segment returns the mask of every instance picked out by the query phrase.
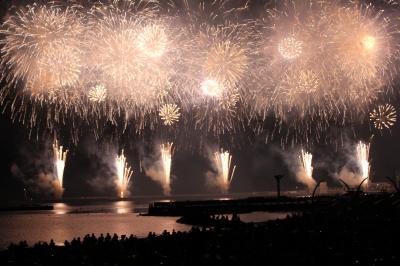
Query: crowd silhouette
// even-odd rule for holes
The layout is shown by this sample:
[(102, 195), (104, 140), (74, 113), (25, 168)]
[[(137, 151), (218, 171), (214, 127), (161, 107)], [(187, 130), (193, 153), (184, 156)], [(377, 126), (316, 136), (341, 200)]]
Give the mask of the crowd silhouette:
[(372, 265), (381, 266), (400, 265), (400, 216), (399, 212), (400, 198), (395, 195), (390, 194), (383, 196), (362, 196), (335, 200), (329, 207), (319, 208), (317, 202), (314, 208), (301, 213), (289, 215), (286, 219), (255, 223), (241, 223), (236, 215), (232, 220), (220, 215), (213, 218), (225, 221), (210, 227), (194, 227), (188, 232), (164, 232), (159, 235), (151, 232), (145, 239), (132, 236), (103, 234), (99, 236), (87, 235), (82, 239), (76, 238), (69, 242), (65, 241), (64, 246), (56, 246), (53, 240), (49, 243), (38, 243), (30, 247), (23, 241), (17, 245), (12, 245), (6, 250), (0, 253), (0, 265), (169, 265), (173, 266), (218, 265), (291, 265), (317, 265), (321, 266), (340, 265)]

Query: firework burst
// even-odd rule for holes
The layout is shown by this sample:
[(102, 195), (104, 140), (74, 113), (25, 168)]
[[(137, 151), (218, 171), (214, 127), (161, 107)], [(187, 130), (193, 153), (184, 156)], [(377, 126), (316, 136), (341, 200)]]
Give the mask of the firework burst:
[(220, 134), (223, 132), (235, 131), (235, 124), (234, 120), (240, 116), (236, 113), (238, 106), (237, 104), (240, 99), (244, 83), (246, 79), (250, 60), (253, 53), (253, 41), (248, 37), (250, 33), (245, 24), (228, 24), (224, 26), (212, 26), (203, 24), (194, 35), (197, 36), (194, 41), (190, 64), (193, 66), (190, 70), (188, 83), (192, 85), (192, 95), (189, 100), (194, 108), (196, 128), (203, 129), (212, 134)]
[(335, 58), (340, 72), (344, 77), (348, 77), (352, 84), (363, 89), (373, 89), (372, 86), (386, 76), (381, 74), (388, 70), (388, 65), (392, 60), (393, 53), (392, 49), (394, 40), (389, 19), (383, 17), (382, 12), (375, 12), (372, 6), (363, 6), (359, 8), (355, 7), (351, 8), (339, 8), (336, 23), (332, 25), (334, 33), (332, 37), (332, 42)]
[(248, 58), (246, 54), (246, 50), (234, 43), (229, 40), (213, 44), (208, 51), (204, 65), (204, 72), (206, 76), (215, 80), (219, 83), (228, 85), (231, 84), (235, 84), (242, 79), (247, 68), (247, 62)]
[[(33, 127), (43, 127), (51, 131), (70, 124), (75, 143), (80, 129), (87, 125), (99, 136), (105, 123), (113, 125), (117, 135), (127, 132), (140, 135), (145, 129), (154, 130), (162, 128), (159, 124), (171, 125), (179, 121), (186, 127), (218, 136), (251, 127), (256, 132), (266, 133), (268, 138), (278, 131), (288, 141), (293, 136), (294, 141), (309, 140), (310, 135), (317, 139), (334, 124), (342, 126), (360, 122), (367, 114), (365, 110), (383, 96), (391, 97), (399, 49), (397, 40), (398, 32), (396, 23), (371, 5), (359, 5), (342, 1), (288, 0), (278, 2), (272, 10), (270, 4), (260, 18), (247, 19), (248, 2), (238, 6), (234, 1), (219, 0), (213, 1), (140, 1), (116, 0), (78, 6), (73, 1), (58, 5), (54, 3), (29, 5), (10, 15), (0, 29), (1, 38), (0, 43), (2, 82), (7, 85), (0, 93), (0, 100), (4, 107), (10, 108), (14, 120)], [(379, 109), (370, 118), (377, 122), (376, 127), (387, 128), (393, 125), (393, 114), (388, 113), (386, 123)], [(272, 127), (264, 126), (273, 119)], [(177, 103), (178, 108), (168, 103)]]
[(294, 37), (286, 37), (279, 41), (278, 46), (278, 50), (281, 56), (287, 60), (291, 60), (300, 57), (303, 51), (303, 42), (295, 39)]
[(381, 130), (385, 128), (389, 129), (390, 128), (396, 123), (397, 119), (397, 114), (396, 110), (393, 106), (389, 104), (384, 104), (386, 105), (380, 105), (370, 113), (370, 119), (373, 123), (376, 129)]
[(281, 129), (283, 125), (290, 130), (307, 129), (302, 131), (306, 137), (310, 135), (318, 135), (320, 131), (328, 130), (333, 123), (343, 124), (366, 115), (365, 108), (383, 92), (390, 93), (393, 74), (393, 62), (398, 56), (398, 48), (395, 40), (398, 33), (393, 22), (381, 12), (375, 11), (374, 6), (359, 6), (352, 4), (347, 5), (338, 1), (295, 1), (285, 1), (275, 9), (266, 11), (268, 15), (265, 19), (258, 22), (258, 50), (260, 54), (255, 61), (254, 96), (245, 99), (248, 103), (253, 102), (254, 110), (265, 119), (268, 114), (273, 114), (280, 122), (275, 124)]
[(107, 96), (107, 91), (105, 87), (101, 85), (96, 85), (95, 87), (91, 88), (88, 94), (88, 97), (90, 101), (100, 103), (105, 101)]
[(165, 125), (169, 126), (179, 121), (180, 115), (180, 108), (175, 104), (166, 104), (162, 106), (159, 112), (159, 115), (164, 124)]
[(164, 28), (156, 24), (146, 26), (142, 29), (140, 31), (137, 37), (136, 44), (139, 50), (143, 56), (150, 58), (156, 58), (160, 57), (165, 53), (167, 44), (168, 44), (168, 39)]
[(2, 27), (1, 32), (3, 36), (2, 40), (0, 41), (2, 46), (1, 50), (2, 56), (1, 64), (6, 72), (8, 82), (13, 83), (20, 81), (26, 82), (26, 88), (32, 91), (40, 91), (67, 86), (75, 85), (79, 78), (81, 65), (82, 43), (82, 35), (84, 28), (77, 10), (75, 7), (64, 8), (55, 6), (47, 6), (33, 5), (27, 7), (27, 11), (19, 11), (14, 15), (9, 17)]

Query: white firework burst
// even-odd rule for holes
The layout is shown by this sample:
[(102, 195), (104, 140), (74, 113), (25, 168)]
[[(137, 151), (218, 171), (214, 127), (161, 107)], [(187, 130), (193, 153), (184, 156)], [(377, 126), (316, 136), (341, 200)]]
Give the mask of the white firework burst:
[(293, 37), (286, 37), (281, 40), (278, 44), (278, 50), (282, 57), (288, 60), (290, 60), (294, 59), (298, 57), (302, 54), (303, 50), (303, 42)]
[(179, 121), (180, 115), (180, 108), (175, 104), (166, 104), (162, 106), (159, 112), (159, 115), (164, 124), (168, 126), (173, 124)]
[(102, 85), (97, 85), (90, 89), (90, 90), (88, 94), (88, 97), (90, 101), (95, 102), (99, 102), (97, 103), (103, 102), (106, 100), (107, 96), (107, 92), (106, 88)]

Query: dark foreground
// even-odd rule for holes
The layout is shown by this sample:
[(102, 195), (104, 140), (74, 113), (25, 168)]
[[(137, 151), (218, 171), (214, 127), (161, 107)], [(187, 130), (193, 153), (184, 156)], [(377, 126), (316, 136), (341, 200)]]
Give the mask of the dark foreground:
[(173, 266), (186, 265), (190, 266), (199, 265), (310, 265), (400, 265), (400, 197), (392, 194), (371, 196), (359, 195), (339, 198), (325, 208), (311, 208), (301, 214), (282, 220), (271, 221), (260, 224), (245, 224), (237, 220), (217, 222), (214, 227), (206, 229), (193, 228), (190, 232), (166, 232), (158, 236), (151, 234), (143, 239), (133, 237), (103, 236), (98, 237), (90, 236), (65, 243), (65, 247), (58, 247), (53, 244), (39, 243), (32, 247), (27, 247), (23, 242), (0, 253), (0, 265), (169, 265)]

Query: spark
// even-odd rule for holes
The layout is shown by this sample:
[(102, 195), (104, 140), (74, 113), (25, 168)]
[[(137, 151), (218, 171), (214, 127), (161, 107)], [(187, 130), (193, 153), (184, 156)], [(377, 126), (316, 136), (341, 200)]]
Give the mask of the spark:
[(171, 125), (179, 121), (180, 115), (180, 108), (175, 104), (166, 104), (162, 106), (159, 112), (159, 115), (163, 121), (164, 125), (170, 126)]
[(218, 151), (214, 153), (214, 163), (216, 167), (218, 183), (224, 193), (227, 193), (235, 172), (236, 166), (234, 164), (233, 169), (231, 164), (232, 160), (232, 156), (228, 151), (224, 151), (222, 148), (218, 153)]
[(124, 154), (124, 150), (122, 150), (121, 155), (118, 155), (115, 160), (115, 164), (117, 171), (117, 181), (116, 179), (117, 186), (119, 190), (119, 194), (120, 198), (124, 198), (126, 195), (126, 193), (130, 183), (132, 175), (133, 175), (133, 171), (126, 161), (126, 158)]
[(63, 146), (59, 146), (57, 141), (55, 141), (55, 143), (53, 145), (54, 161), (54, 165), (56, 174), (56, 177), (59, 182), (61, 188), (63, 188), (63, 178), (65, 165), (67, 157), (68, 150), (64, 150), (64, 148)]
[(385, 105), (380, 105), (370, 113), (370, 119), (373, 123), (376, 129), (381, 130), (385, 128), (389, 129), (391, 127), (396, 123), (397, 119), (397, 114), (396, 110), (392, 105), (388, 104), (383, 104)]

